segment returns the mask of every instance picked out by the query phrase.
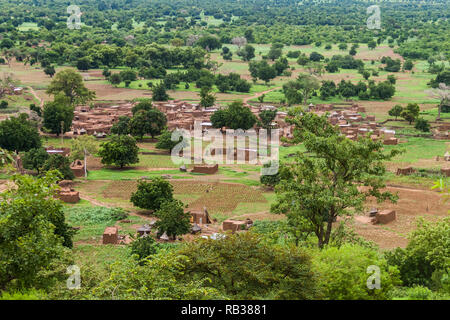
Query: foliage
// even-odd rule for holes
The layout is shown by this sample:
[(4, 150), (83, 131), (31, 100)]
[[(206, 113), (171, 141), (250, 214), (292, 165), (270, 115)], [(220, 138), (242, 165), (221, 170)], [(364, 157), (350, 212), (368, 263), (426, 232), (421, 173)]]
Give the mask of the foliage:
[(158, 252), (158, 245), (154, 239), (150, 236), (144, 236), (137, 239), (136, 239), (131, 243), (130, 248), (131, 246), (131, 252), (130, 250), (131, 255), (136, 255), (138, 260), (141, 261), (151, 256)]
[(448, 270), (450, 266), (450, 218), (446, 217), (439, 221), (434, 223), (420, 219), (416, 229), (409, 236), (409, 243), (405, 249), (399, 248), (385, 254), (389, 264), (399, 267), (402, 282), (408, 286), (418, 285), (431, 286), (433, 273), (440, 270)]
[(162, 203), (173, 200), (173, 188), (171, 184), (167, 181), (159, 177), (157, 177), (148, 182), (140, 181), (137, 188), (137, 191), (132, 194), (130, 200), (134, 205), (140, 208), (156, 211), (160, 209)]
[(68, 220), (71, 224), (76, 225), (84, 225), (84, 226), (114, 223), (119, 220), (122, 220), (128, 217), (128, 215), (124, 210), (120, 208), (116, 208), (100, 207), (78, 207), (68, 208), (66, 211), (68, 215)]
[(181, 136), (179, 137), (178, 141), (172, 141), (172, 137), (173, 131), (170, 131), (166, 130), (158, 137), (158, 141), (156, 144), (156, 148), (170, 151), (177, 145), (181, 143), (181, 149), (185, 149), (184, 148), (189, 146), (189, 142)]
[(22, 162), (25, 169), (36, 170), (39, 175), (39, 173), (41, 168), (49, 157), (49, 155), (45, 149), (43, 148), (35, 148), (26, 152), (22, 158)]
[(46, 92), (56, 96), (61, 93), (65, 95), (68, 98), (71, 105), (84, 104), (96, 97), (94, 91), (90, 91), (84, 86), (82, 78), (80, 74), (70, 69), (66, 69), (57, 73), (50, 84)]
[(71, 180), (75, 179), (75, 178), (74, 174), (70, 168), (70, 166), (71, 162), (70, 162), (69, 158), (59, 154), (51, 154), (47, 159), (42, 166), (41, 169), (42, 172), (45, 172), (53, 170), (58, 170), (64, 180)]
[(50, 172), (38, 180), (26, 175), (15, 175), (12, 180), (17, 187), (8, 190), (0, 195), (0, 288), (5, 289), (5, 287), (28, 288), (42, 284), (43, 282), (48, 283), (56, 274), (49, 273), (50, 278), (44, 277), (42, 273), (56, 261), (63, 260), (67, 253), (63, 246), (72, 247), (73, 230), (66, 224), (61, 202), (53, 197), (57, 188), (55, 184), (57, 177), (56, 172)]
[(303, 249), (291, 246), (285, 247), (267, 244), (259, 237), (251, 232), (245, 232), (232, 235), (228, 234), (220, 240), (204, 239), (191, 243), (180, 249), (179, 254), (186, 257), (183, 268), (184, 273), (187, 278), (197, 280), (208, 278), (212, 280), (208, 286), (216, 289), (231, 299), (315, 299), (318, 295), (315, 274), (311, 271), (310, 258)]
[[(162, 202), (159, 208), (154, 214), (160, 219), (155, 223), (155, 226), (158, 230), (158, 237), (165, 233), (174, 240), (175, 240), (177, 236), (186, 234), (190, 232), (191, 228), (190, 220), (191, 216), (189, 212), (184, 212), (183, 203), (178, 200), (174, 199)], [(167, 195), (165, 198), (168, 199)]]
[[(300, 221), (317, 236), (319, 248), (329, 243), (334, 219), (341, 215), (350, 215), (349, 208), (353, 208), (357, 211), (361, 211), (367, 198), (372, 196), (381, 202), (387, 200), (396, 201), (397, 197), (388, 192), (380, 191), (385, 186), (383, 177), (386, 170), (383, 162), (399, 153), (394, 150), (387, 154), (382, 153), (383, 144), (364, 138), (354, 142), (339, 134), (335, 127), (330, 124), (325, 116), (319, 117), (311, 112), (288, 120), (295, 125), (293, 142), (302, 142), (307, 150), (308, 155), (297, 153), (294, 162), (282, 165), (285, 171), (283, 176), (275, 189), (277, 196), (277, 202), (271, 206), (273, 212), (287, 214), (288, 218), (297, 220), (297, 216), (304, 217)], [(366, 191), (357, 190), (359, 185), (367, 187)]]
[(99, 150), (98, 155), (102, 158), (101, 163), (108, 165), (112, 165), (123, 167), (130, 164), (134, 164), (139, 162), (138, 154), (139, 150), (136, 141), (133, 137), (123, 135), (119, 136), (113, 135), (110, 141), (102, 143)]
[[(396, 286), (401, 284), (398, 270), (394, 267), (388, 265), (385, 259), (379, 257), (375, 250), (356, 245), (346, 244), (339, 248), (335, 247), (327, 247), (322, 250), (313, 252), (313, 264), (314, 268), (319, 274), (319, 286), (327, 300), (381, 300), (389, 298), (390, 291)], [(367, 273), (367, 268), (372, 265), (377, 266), (380, 270), (380, 289), (369, 289), (366, 284), (371, 273)]]
[(27, 151), (34, 148), (38, 148), (42, 145), (40, 138), (39, 133), (34, 123), (28, 120), (28, 114), (23, 113), (16, 117), (11, 117), (7, 119), (0, 122), (0, 147), (6, 149), (10, 151)]
[(429, 122), (425, 119), (423, 118), (419, 118), (416, 120), (415, 127), (415, 128), (424, 132), (430, 132), (430, 126)]
[(239, 129), (247, 130), (253, 127), (257, 121), (257, 118), (253, 114), (249, 108), (243, 105), (243, 103), (239, 101), (236, 101), (231, 104), (226, 109), (216, 110), (211, 117), (212, 126), (215, 128), (221, 128), (225, 126), (234, 130)]
[(53, 102), (45, 103), (43, 111), (43, 126), (51, 132), (57, 134), (57, 136), (66, 132), (69, 131), (72, 125), (72, 121), (74, 116), (74, 108), (71, 106), (69, 98), (63, 95), (59, 94), (55, 98)]

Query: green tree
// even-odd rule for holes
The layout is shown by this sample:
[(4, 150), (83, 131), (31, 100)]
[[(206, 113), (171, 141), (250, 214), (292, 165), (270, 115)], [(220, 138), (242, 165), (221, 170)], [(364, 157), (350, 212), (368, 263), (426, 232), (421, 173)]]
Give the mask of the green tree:
[(61, 93), (68, 97), (71, 105), (84, 104), (91, 100), (95, 98), (95, 92), (88, 90), (84, 85), (81, 75), (75, 71), (70, 69), (66, 69), (57, 73), (50, 84), (46, 92), (49, 94), (56, 96)]
[(430, 132), (430, 125), (428, 121), (426, 119), (422, 118), (418, 118), (416, 121), (415, 126), (416, 129), (425, 132)]
[(191, 216), (189, 212), (184, 212), (183, 203), (180, 201), (174, 199), (170, 201), (166, 201), (161, 204), (159, 209), (154, 213), (159, 219), (155, 224), (155, 226), (158, 230), (158, 235), (160, 236), (165, 233), (174, 240), (175, 240), (177, 236), (186, 234), (190, 232), (191, 228), (190, 220)]
[(315, 77), (310, 75), (300, 74), (297, 79), (298, 87), (303, 97), (303, 104), (306, 105), (308, 100), (313, 92), (319, 89), (320, 87), (320, 83)]
[(255, 49), (252, 45), (246, 44), (243, 49), (238, 51), (237, 54), (245, 61), (249, 61), (255, 57)]
[(158, 249), (158, 245), (154, 239), (151, 236), (147, 235), (148, 236), (141, 237), (135, 240), (131, 243), (131, 254), (133, 255), (137, 255), (138, 260), (141, 261), (157, 253)]
[(216, 98), (214, 94), (212, 92), (211, 88), (207, 87), (202, 87), (200, 93), (201, 100), (200, 101), (200, 105), (205, 108), (213, 106), (215, 102)]
[(415, 103), (409, 103), (406, 108), (402, 111), (401, 116), (402, 117), (411, 124), (412, 122), (416, 120), (419, 115), (420, 109), (419, 105)]
[(44, 148), (35, 148), (26, 152), (22, 158), (23, 167), (27, 169), (34, 170), (36, 170), (39, 175), (41, 169), (45, 162), (49, 157), (49, 155), (47, 152)]
[(42, 145), (38, 130), (33, 122), (28, 119), (28, 114), (23, 113), (16, 117), (11, 117), (7, 119), (0, 122), (0, 147), (6, 149), (10, 151), (14, 151), (18, 152), (23, 151), (27, 151), (34, 148), (38, 148)]
[(15, 175), (12, 179), (16, 187), (9, 189), (0, 195), (0, 287), (3, 291), (6, 287), (14, 287), (18, 289), (45, 286), (52, 278), (59, 277), (60, 281), (65, 278), (66, 269), (57, 268), (58, 262), (62, 263), (68, 257), (68, 253), (63, 246), (71, 247), (74, 232), (65, 222), (63, 207), (62, 203), (54, 197), (57, 189), (56, 182), (58, 178), (55, 172), (50, 172), (43, 177), (35, 179), (27, 175)]
[(129, 127), (129, 123), (131, 119), (130, 117), (126, 116), (120, 116), (117, 122), (112, 125), (111, 132), (112, 134), (121, 135), (126, 135), (130, 133)]
[(391, 116), (395, 116), (395, 120), (397, 120), (397, 117), (402, 115), (403, 108), (402, 106), (397, 104), (393, 108), (388, 111), (388, 114)]
[[(383, 176), (386, 170), (383, 161), (390, 159), (398, 153), (395, 149), (388, 153), (382, 153), (383, 147), (382, 142), (375, 142), (367, 138), (363, 138), (357, 141), (353, 141), (340, 134), (337, 128), (330, 124), (326, 116), (320, 117), (312, 113), (289, 119), (289, 123), (295, 125), (293, 143), (302, 142), (306, 148), (307, 154), (298, 153), (292, 163), (282, 165), (283, 176), (275, 189), (277, 196), (277, 202), (271, 206), (273, 212), (286, 214), (289, 219), (302, 221), (303, 226), (312, 231), (317, 237), (318, 247), (322, 248), (329, 243), (334, 220), (339, 216), (352, 214), (347, 210), (351, 208), (357, 212), (362, 211), (364, 205), (367, 198), (372, 196), (381, 202), (387, 200), (395, 202), (398, 198), (389, 192), (380, 191), (385, 186)], [(365, 191), (359, 190), (358, 186), (366, 186)]]
[(114, 85), (115, 86), (119, 85), (122, 81), (120, 75), (118, 73), (114, 73), (110, 75), (108, 79), (110, 83)]
[(69, 131), (72, 125), (72, 121), (74, 116), (74, 109), (70, 102), (69, 98), (59, 93), (55, 98), (53, 102), (49, 102), (44, 105), (43, 114), (43, 126), (47, 129), (52, 133), (59, 135)]
[(247, 130), (253, 127), (257, 121), (256, 117), (251, 111), (248, 107), (244, 106), (241, 101), (236, 101), (231, 104), (225, 109), (216, 111), (211, 117), (212, 127), (217, 128), (228, 127), (235, 130), (240, 129)]
[(398, 267), (404, 285), (409, 286), (418, 285), (431, 286), (433, 274), (440, 272), (443, 274), (449, 271), (450, 265), (450, 217), (445, 217), (437, 222), (430, 222), (420, 218), (417, 223), (417, 228), (408, 236), (409, 242), (405, 249), (398, 248), (385, 254), (389, 264)]
[(48, 65), (50, 66), (48, 66), (44, 68), (44, 73), (52, 78), (54, 77), (52, 76), (54, 76), (56, 72), (54, 66)]
[(102, 164), (120, 166), (121, 169), (126, 165), (138, 163), (139, 161), (138, 155), (139, 149), (137, 145), (136, 140), (132, 137), (125, 135), (118, 136), (114, 135), (110, 141), (102, 143), (99, 150), (98, 154), (103, 159), (101, 160)]
[(271, 129), (272, 127), (272, 125), (271, 125), (276, 116), (277, 112), (277, 110), (264, 110), (259, 113), (259, 117), (263, 128), (267, 129)]
[(184, 149), (185, 147), (189, 146), (189, 144), (181, 135), (178, 141), (172, 141), (172, 131), (166, 130), (164, 130), (162, 134), (158, 137), (158, 141), (156, 144), (156, 148), (171, 151), (174, 147), (180, 143), (181, 143), (181, 147)]
[(141, 181), (139, 183), (136, 192), (132, 193), (130, 200), (135, 206), (144, 209), (155, 211), (159, 210), (164, 202), (173, 200), (173, 188), (171, 184), (167, 181), (159, 177), (156, 177), (149, 182)]
[(152, 94), (153, 92), (152, 99), (155, 101), (165, 101), (169, 100), (169, 97), (166, 91), (165, 85), (161, 82), (153, 87)]
[(75, 178), (74, 174), (70, 168), (70, 163), (71, 165), (70, 159), (66, 157), (59, 154), (53, 154), (48, 157), (48, 158), (44, 163), (41, 169), (42, 172), (52, 171), (53, 170), (58, 170), (64, 180), (71, 180), (75, 179)]
[(230, 299), (281, 299), (296, 300), (315, 299), (320, 297), (316, 284), (317, 280), (311, 266), (311, 258), (303, 248), (288, 246), (270, 245), (254, 232), (238, 232), (217, 240), (210, 239), (192, 242), (180, 249), (179, 253), (187, 258), (183, 264), (183, 269), (186, 279), (202, 279), (206, 277), (212, 280), (210, 286), (217, 289)]

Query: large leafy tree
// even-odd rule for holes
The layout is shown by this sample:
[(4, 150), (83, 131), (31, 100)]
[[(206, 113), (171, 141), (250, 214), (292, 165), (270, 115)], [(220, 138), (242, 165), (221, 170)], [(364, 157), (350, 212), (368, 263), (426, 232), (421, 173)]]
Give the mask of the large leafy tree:
[(23, 113), (16, 117), (11, 117), (1, 122), (0, 123), (0, 147), (8, 150), (17, 152), (22, 151), (27, 151), (34, 148), (38, 148), (42, 145), (37, 127), (35, 125), (32, 121), (28, 120), (28, 115)]
[(171, 184), (167, 181), (161, 178), (157, 177), (148, 182), (142, 181), (138, 184), (137, 191), (132, 194), (130, 201), (137, 207), (145, 209), (154, 211), (159, 210), (161, 206), (164, 202), (173, 200), (173, 188)]
[(357, 212), (362, 210), (368, 197), (373, 197), (380, 201), (390, 200), (395, 202), (398, 197), (388, 192), (382, 192), (381, 189), (385, 186), (383, 178), (386, 171), (383, 161), (390, 159), (399, 152), (395, 150), (384, 154), (382, 143), (363, 138), (357, 141), (353, 141), (340, 134), (337, 128), (331, 125), (325, 116), (321, 117), (310, 113), (287, 120), (295, 126), (293, 142), (302, 142), (306, 148), (307, 154), (298, 153), (294, 161), (283, 165), (283, 174), (280, 181), (276, 187), (277, 201), (271, 208), (274, 212), (287, 214), (288, 218), (302, 223), (297, 227), (314, 232), (317, 237), (318, 245), (320, 249), (329, 243), (334, 220), (339, 216), (346, 215), (351, 215), (351, 209)]
[(304, 74), (300, 74), (297, 79), (298, 87), (303, 97), (303, 104), (306, 105), (309, 98), (314, 91), (319, 89), (320, 87), (320, 82), (313, 76)]
[(69, 158), (59, 154), (54, 154), (49, 156), (42, 166), (41, 171), (45, 172), (53, 170), (58, 170), (60, 173), (63, 179), (68, 180), (72, 180), (75, 178), (74, 174), (70, 168), (70, 162)]
[(45, 280), (43, 273), (55, 267), (54, 263), (67, 255), (63, 246), (72, 247), (73, 230), (67, 225), (65, 221), (62, 203), (54, 197), (57, 188), (56, 183), (58, 177), (56, 172), (49, 172), (46, 176), (36, 179), (27, 175), (17, 175), (12, 178), (15, 186), (0, 195), (0, 290), (13, 284), (17, 288), (27, 288), (39, 285)]
[(22, 156), (23, 167), (27, 169), (32, 169), (36, 170), (39, 175), (40, 170), (44, 164), (47, 159), (49, 158), (49, 154), (47, 152), (44, 148), (34, 148), (25, 153), (23, 157)]
[(228, 106), (228, 108), (216, 111), (211, 117), (211, 121), (214, 128), (220, 128), (224, 126), (228, 127), (235, 130), (240, 129), (247, 130), (253, 127), (257, 120), (256, 116), (254, 115), (248, 107), (244, 106), (241, 101), (236, 101)]
[(71, 69), (67, 69), (57, 73), (54, 77), (47, 90), (47, 94), (57, 95), (61, 93), (65, 95), (68, 98), (71, 105), (83, 104), (95, 98), (95, 92), (88, 90), (85, 86), (82, 79), (81, 75), (77, 72)]
[(101, 161), (103, 164), (110, 165), (120, 166), (121, 169), (126, 165), (138, 163), (139, 161), (138, 155), (139, 149), (137, 145), (136, 140), (130, 136), (122, 135), (120, 136), (113, 136), (110, 141), (105, 142), (101, 144), (100, 148), (98, 153), (102, 159)]
[(155, 223), (155, 226), (158, 230), (158, 234), (161, 235), (165, 233), (170, 237), (175, 240), (177, 236), (185, 234), (190, 232), (191, 228), (190, 221), (191, 216), (189, 212), (184, 212), (183, 203), (178, 200), (174, 200), (168, 201), (162, 203), (160, 207), (154, 214), (160, 219)]
[(141, 139), (142, 139), (145, 134), (150, 134), (153, 139), (155, 136), (160, 134), (165, 128), (167, 123), (167, 119), (164, 113), (157, 109), (152, 107), (148, 110), (144, 110), (142, 109), (136, 112), (129, 122), (129, 130), (130, 134)]
[(70, 102), (70, 99), (64, 95), (58, 94), (55, 98), (53, 102), (46, 103), (44, 107), (43, 114), (43, 126), (47, 129), (52, 133), (59, 135), (69, 131), (72, 125), (72, 121), (74, 116), (74, 109)]

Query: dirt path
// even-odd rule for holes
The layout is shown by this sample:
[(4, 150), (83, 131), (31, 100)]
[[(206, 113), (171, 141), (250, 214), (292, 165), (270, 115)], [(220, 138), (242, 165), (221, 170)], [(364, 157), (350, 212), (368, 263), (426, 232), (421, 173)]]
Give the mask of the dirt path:
[(29, 89), (31, 94), (39, 101), (40, 101), (40, 107), (43, 108), (44, 104), (44, 100), (40, 98), (31, 86), (28, 86), (28, 90)]
[(257, 93), (253, 96), (244, 98), (243, 101), (244, 103), (248, 103), (249, 100), (256, 99), (261, 96), (268, 93), (273, 91), (276, 90), (280, 89), (282, 87), (275, 87), (275, 88), (261, 92)]

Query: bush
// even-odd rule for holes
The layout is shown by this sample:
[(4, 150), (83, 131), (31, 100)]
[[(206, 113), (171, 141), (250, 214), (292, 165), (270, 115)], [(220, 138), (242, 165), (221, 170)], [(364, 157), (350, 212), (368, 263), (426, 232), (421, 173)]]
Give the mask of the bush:
[(146, 237), (141, 237), (135, 240), (131, 243), (131, 255), (137, 255), (138, 259), (140, 261), (158, 252), (158, 245), (154, 239), (150, 236), (144, 236)]
[(143, 209), (152, 210), (156, 211), (161, 208), (162, 203), (173, 200), (173, 188), (171, 184), (167, 181), (159, 177), (153, 179), (149, 182), (142, 181), (138, 183), (137, 191), (132, 194), (130, 201), (136, 206)]
[(6, 109), (8, 106), (9, 105), (7, 101), (3, 100), (0, 102), (0, 109)]
[(405, 249), (399, 248), (384, 254), (390, 265), (398, 267), (403, 283), (408, 286), (420, 285), (425, 286), (432, 286), (432, 275), (438, 270), (445, 270), (449, 268), (450, 254), (450, 218), (446, 217), (440, 221), (434, 223), (428, 222), (422, 219), (419, 220), (417, 229), (411, 233), (409, 237), (410, 241)]
[[(376, 299), (384, 299), (388, 298), (389, 291), (395, 286), (400, 284), (399, 273), (397, 268), (388, 265), (386, 260), (379, 257), (377, 251), (369, 248), (362, 247), (358, 245), (345, 244), (339, 248), (333, 247), (328, 247), (313, 254), (313, 262), (314, 268), (320, 275), (319, 277), (320, 281), (319, 286), (327, 299), (371, 300)], [(380, 289), (369, 289), (366, 284), (370, 275), (367, 272), (367, 267), (373, 265), (380, 267)]]

